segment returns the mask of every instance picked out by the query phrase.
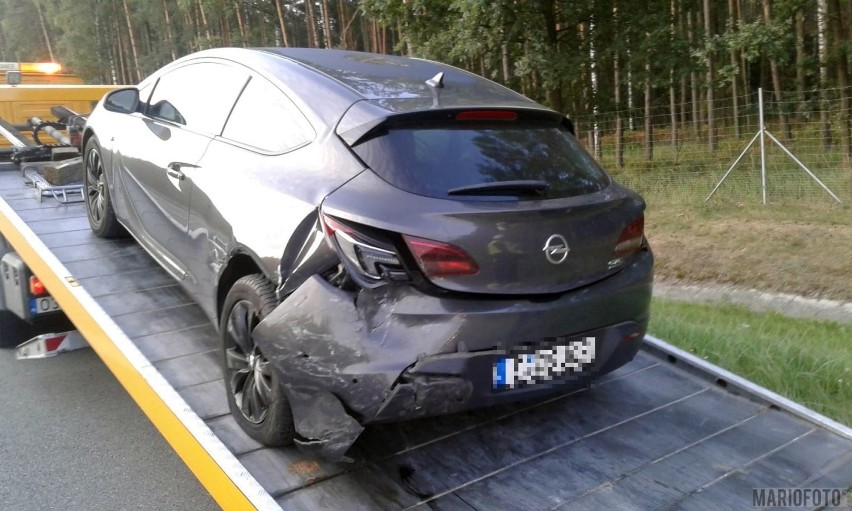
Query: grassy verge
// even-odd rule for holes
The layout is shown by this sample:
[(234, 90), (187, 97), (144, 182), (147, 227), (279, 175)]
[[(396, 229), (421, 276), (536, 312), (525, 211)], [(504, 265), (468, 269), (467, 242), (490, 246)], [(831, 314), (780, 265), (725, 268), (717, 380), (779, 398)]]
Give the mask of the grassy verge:
[[(716, 177), (707, 172), (674, 171), (659, 168), (618, 172), (616, 178), (643, 194), (647, 202), (646, 233), (656, 254), (656, 275), (663, 280), (690, 284), (729, 285), (852, 302), (852, 292), (849, 254), (852, 250), (852, 172), (839, 169), (824, 172), (824, 176), (844, 202), (838, 205), (801, 170), (787, 167), (785, 173), (774, 174), (775, 178), (783, 178), (788, 194), (772, 187), (767, 206), (761, 204), (759, 176), (750, 175), (750, 185), (726, 191), (705, 204), (704, 198), (710, 191)], [(808, 190), (801, 195), (793, 190)]]
[(828, 322), (794, 319), (771, 313), (757, 313), (732, 305), (715, 306), (684, 303), (655, 299), (652, 306), (651, 333), (679, 347), (847, 425), (852, 425), (852, 326)]

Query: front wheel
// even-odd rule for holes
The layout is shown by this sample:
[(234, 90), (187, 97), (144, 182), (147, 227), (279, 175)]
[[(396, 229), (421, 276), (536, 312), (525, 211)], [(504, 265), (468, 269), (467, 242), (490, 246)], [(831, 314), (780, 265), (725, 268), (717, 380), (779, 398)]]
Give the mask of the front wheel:
[(295, 435), (291, 408), (284, 388), (280, 383), (269, 362), (255, 343), (251, 334), (257, 324), (277, 306), (274, 289), (267, 279), (258, 273), (239, 279), (230, 290), (226, 298), (220, 322), (220, 329), (228, 403), (235, 420), (250, 437), (267, 446), (278, 446), (292, 443)]

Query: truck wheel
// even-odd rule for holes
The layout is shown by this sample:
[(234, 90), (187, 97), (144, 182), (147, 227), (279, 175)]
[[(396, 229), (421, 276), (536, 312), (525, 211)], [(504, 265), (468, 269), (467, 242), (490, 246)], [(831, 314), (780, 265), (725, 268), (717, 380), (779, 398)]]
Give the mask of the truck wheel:
[(0, 348), (13, 348), (35, 336), (47, 333), (57, 333), (69, 331), (74, 329), (73, 325), (64, 314), (58, 314), (47, 318), (43, 318), (35, 325), (29, 323), (21, 319), (11, 312), (6, 310), (0, 310)]
[(100, 238), (115, 238), (124, 234), (124, 230), (117, 220), (113, 208), (107, 184), (101, 149), (96, 137), (92, 136), (85, 146), (85, 182), (87, 215), (91, 229)]
[(272, 285), (260, 273), (240, 278), (233, 286), (226, 297), (220, 322), (220, 333), (224, 363), (225, 382), (229, 407), (236, 421), (249, 436), (266, 446), (278, 446), (293, 443), (294, 429), (292, 413), (285, 389), (280, 383), (270, 363), (259, 349), (252, 338), (251, 333), (258, 323), (276, 307), (277, 303)]

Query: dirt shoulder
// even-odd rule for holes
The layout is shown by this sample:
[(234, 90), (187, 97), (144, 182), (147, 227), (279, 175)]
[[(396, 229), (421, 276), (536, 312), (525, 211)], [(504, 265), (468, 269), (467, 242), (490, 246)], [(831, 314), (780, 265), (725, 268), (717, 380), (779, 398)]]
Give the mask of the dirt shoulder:
[(852, 302), (852, 214), (846, 207), (815, 211), (806, 211), (800, 215), (788, 209), (768, 206), (766, 210), (752, 207), (739, 211), (662, 208), (649, 208), (646, 224), (646, 232), (656, 255), (656, 276), (669, 285), (687, 285), (755, 289), (765, 292), (786, 293), (810, 298)]

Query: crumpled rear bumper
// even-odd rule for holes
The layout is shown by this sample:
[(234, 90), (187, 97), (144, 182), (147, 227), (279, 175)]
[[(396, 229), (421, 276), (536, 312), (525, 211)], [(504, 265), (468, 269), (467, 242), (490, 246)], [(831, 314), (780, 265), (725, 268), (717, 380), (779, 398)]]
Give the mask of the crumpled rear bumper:
[(342, 402), (348, 412), (362, 423), (436, 415), (532, 397), (566, 388), (559, 385), (536, 385), (508, 391), (495, 391), (492, 384), (494, 362), (521, 344), (539, 346), (550, 340), (583, 334), (593, 335), (597, 338), (596, 361), (591, 370), (568, 376), (561, 382), (570, 386), (585, 385), (593, 378), (629, 362), (636, 353), (647, 326), (652, 284), (653, 255), (644, 251), (624, 270), (605, 280), (552, 299), (490, 299), (486, 297), (438, 297), (424, 294), (410, 285), (391, 285), (355, 293), (344, 292), (316, 276), (310, 278), (258, 325), (254, 332), (255, 340), (275, 368), (285, 386), (303, 392), (330, 392)]

